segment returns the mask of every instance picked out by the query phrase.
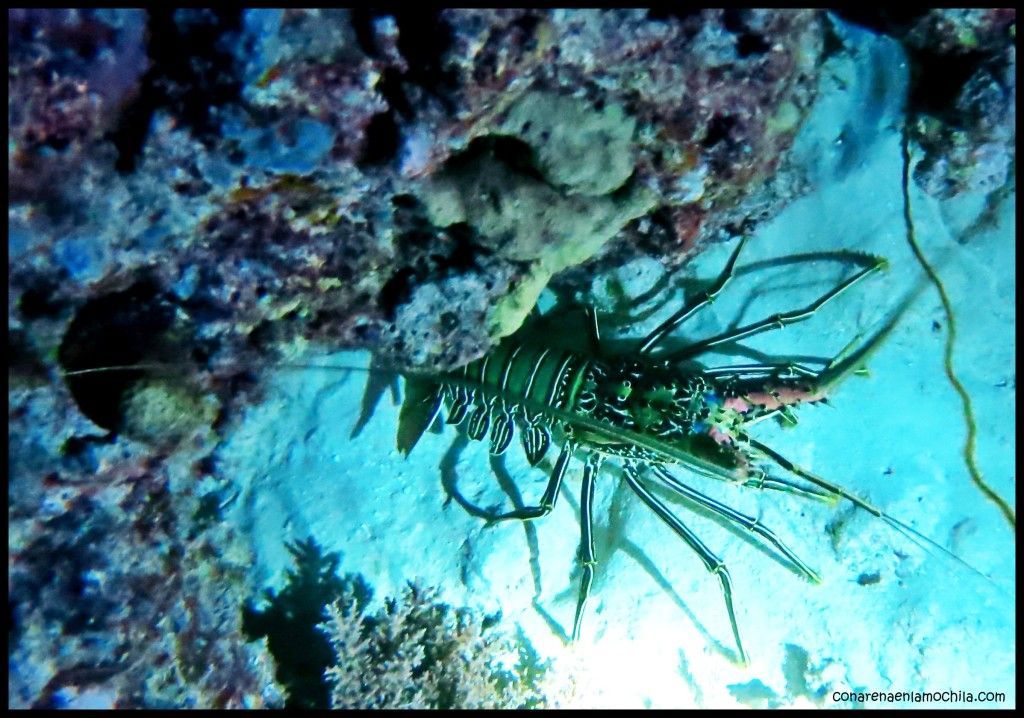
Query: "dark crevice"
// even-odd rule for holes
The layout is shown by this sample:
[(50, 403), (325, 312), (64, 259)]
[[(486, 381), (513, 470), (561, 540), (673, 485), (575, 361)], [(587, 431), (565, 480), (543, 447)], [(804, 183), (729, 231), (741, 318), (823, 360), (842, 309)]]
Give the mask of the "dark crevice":
[(530, 13), (522, 16), (515, 20), (511, 25), (519, 30), (522, 41), (522, 48), (524, 52), (535, 52), (537, 45), (536, 31), (541, 19), (537, 14)]
[(743, 9), (729, 8), (723, 11), (722, 20), (724, 28), (729, 32), (737, 36), (736, 43), (737, 54), (741, 59), (754, 55), (764, 54), (770, 49), (770, 45), (763, 36), (750, 30), (747, 24)]
[(725, 30), (733, 34), (740, 34), (746, 31), (747, 27), (744, 15), (746, 11), (740, 8), (725, 8), (722, 13), (722, 23)]
[(444, 101), (444, 92), (456, 86), (454, 72), (443, 68), (444, 59), (454, 40), (452, 28), (442, 18), (439, 10), (418, 8), (409, 4), (396, 11), (394, 16), (398, 30), (398, 49), (407, 62), (409, 69), (404, 76), (407, 81), (414, 82)]
[(93, 435), (73, 436), (67, 439), (61, 447), (62, 465), (76, 471), (88, 474), (94, 474), (100, 469), (93, 447), (108, 445), (113, 442), (113, 434), (102, 435)]
[(278, 322), (267, 320), (263, 320), (252, 329), (248, 334), (246, 338), (247, 344), (251, 347), (261, 352), (269, 350), (280, 339), (282, 334)]
[(453, 42), (453, 30), (442, 17), (439, 10), (418, 8), (410, 6), (390, 11), (367, 9), (354, 10), (350, 17), (357, 41), (364, 52), (370, 57), (379, 58), (380, 54), (373, 28), (373, 22), (377, 17), (393, 16), (398, 31), (397, 50), (406, 61), (407, 70), (403, 73), (394, 68), (385, 69), (376, 88), (403, 120), (413, 120), (415, 112), (403, 83), (414, 84), (439, 101), (448, 113), (454, 112), (454, 106), (448, 95), (457, 85), (455, 72), (444, 67), (444, 60)]
[(403, 261), (403, 266), (391, 275), (378, 296), (377, 305), (386, 320), (394, 321), (397, 308), (409, 300), (415, 287), (427, 282), (478, 269), (480, 256), (490, 252), (478, 244), (478, 236), (468, 224), (460, 222), (440, 229), (431, 223), (422, 204), (413, 195), (397, 195), (392, 200), (396, 233), (396, 251)]
[(445, 170), (456, 172), (468, 169), (483, 160), (498, 161), (513, 171), (541, 182), (547, 182), (542, 173), (537, 169), (534, 151), (530, 145), (516, 137), (500, 135), (491, 135), (476, 138), (471, 141), (464, 151), (452, 156), (446, 163)]
[(363, 53), (372, 58), (380, 59), (380, 52), (376, 42), (373, 21), (377, 14), (372, 9), (362, 7), (350, 9), (350, 22), (358, 44)]
[(57, 284), (52, 280), (45, 278), (40, 278), (31, 284), (21, 296), (18, 302), (18, 309), (22, 318), (29, 321), (44, 318), (56, 318), (66, 306), (65, 302), (55, 298), (58, 292)]
[(387, 102), (390, 108), (395, 111), (406, 121), (414, 119), (414, 110), (408, 99), (402, 84), (402, 75), (396, 68), (387, 68), (382, 74), (375, 88)]
[(446, 228), (454, 244), (453, 250), (447, 258), (447, 265), (455, 270), (468, 270), (478, 265), (478, 257), (487, 251), (477, 244), (475, 231), (467, 223), (459, 223)]
[[(67, 330), (58, 351), (58, 361), (65, 371), (133, 365), (149, 359), (157, 360), (161, 341), (174, 322), (175, 310), (154, 280), (144, 278), (126, 290), (100, 296), (89, 301), (76, 313)], [(112, 431), (119, 430), (122, 419), (122, 399), (131, 385), (146, 374), (142, 369), (104, 372), (66, 377), (69, 390), (82, 413), (99, 426)]]
[(490, 139), (489, 148), (495, 159), (501, 162), (517, 172), (542, 182), (547, 182), (537, 166), (534, 150), (529, 144), (515, 137), (505, 136), (496, 136)]
[(365, 144), (357, 165), (364, 167), (387, 165), (397, 158), (401, 143), (401, 136), (392, 110), (374, 115), (371, 119), (366, 129)]
[(421, 206), (415, 195), (405, 193), (403, 194), (397, 194), (393, 196), (391, 201), (396, 210), (414, 210)]
[(902, 43), (910, 61), (911, 77), (909, 92), (908, 110), (911, 114), (920, 113), (941, 116), (954, 112), (956, 100), (966, 84), (991, 55), (983, 49), (967, 52), (937, 52), (932, 49), (917, 47), (904, 42), (907, 35), (929, 11), (926, 7), (892, 7), (887, 9), (875, 8), (841, 8), (832, 10), (836, 15), (848, 22), (892, 37)]
[(909, 5), (893, 4), (886, 8), (876, 7), (848, 7), (832, 8), (831, 11), (847, 22), (866, 28), (875, 32), (900, 37), (928, 12), (928, 9)]
[(209, 454), (196, 461), (194, 465), (194, 470), (197, 477), (201, 477), (209, 475), (216, 475), (218, 470), (218, 457), (213, 454)]
[(416, 274), (412, 268), (404, 267), (393, 274), (381, 289), (377, 301), (379, 307), (388, 321), (394, 321), (398, 306), (408, 301), (411, 296), (414, 278)]
[(709, 124), (707, 132), (701, 144), (706, 148), (711, 148), (723, 141), (728, 140), (731, 130), (736, 124), (736, 118), (726, 115), (715, 115)]
[(366, 142), (358, 164), (363, 167), (385, 165), (395, 160), (401, 145), (400, 123), (415, 121), (416, 111), (410, 98), (407, 83), (416, 85), (439, 101), (448, 113), (453, 112), (453, 106), (447, 95), (456, 83), (454, 74), (443, 67), (444, 57), (452, 44), (452, 30), (436, 11), (403, 9), (390, 13), (379, 10), (359, 8), (351, 12), (350, 21), (358, 43), (363, 52), (371, 58), (380, 59), (381, 53), (377, 43), (373, 25), (375, 19), (392, 14), (398, 29), (397, 49), (408, 65), (405, 73), (393, 66), (384, 68), (375, 88), (387, 103), (389, 110), (374, 116), (367, 129)]
[(680, 9), (667, 9), (667, 7), (647, 9), (647, 17), (649, 20), (665, 22), (665, 21), (674, 20), (680, 23), (684, 23), (688, 20), (694, 17), (699, 17), (703, 12), (700, 8)]
[(744, 58), (754, 55), (762, 55), (769, 51), (771, 46), (764, 37), (758, 34), (748, 32), (740, 34), (737, 40), (736, 46), (739, 57)]
[(823, 27), (822, 62), (842, 52), (845, 48), (845, 43), (843, 39), (837, 31), (834, 22), (824, 22)]
[(982, 65), (986, 56), (981, 51), (955, 55), (946, 55), (923, 50), (910, 49), (908, 53), (911, 61), (911, 83), (909, 101), (910, 111), (942, 116), (954, 108), (958, 96), (968, 81)]

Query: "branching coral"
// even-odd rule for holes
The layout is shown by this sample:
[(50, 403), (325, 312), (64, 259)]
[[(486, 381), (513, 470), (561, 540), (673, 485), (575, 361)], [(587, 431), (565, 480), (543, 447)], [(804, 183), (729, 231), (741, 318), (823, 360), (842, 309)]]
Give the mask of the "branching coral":
[(287, 707), (386, 708), (541, 708), (558, 701), (558, 689), (547, 688), (554, 678), (523, 638), (513, 639), (497, 631), (497, 617), (482, 615), (468, 609), (455, 609), (439, 601), (435, 591), (410, 584), (399, 599), (387, 599), (382, 609), (371, 615), (367, 613), (373, 590), (359, 574), (337, 575), (340, 557), (332, 552), (323, 553), (313, 540), (288, 546), (297, 566), (288, 572), (286, 587), (278, 594), (268, 593), (269, 607), (258, 610), (248, 606), (244, 612), (245, 631), (253, 638), (265, 636), (278, 665), (277, 678), (288, 692)]
[(438, 600), (437, 592), (409, 584), (399, 599), (388, 599), (384, 609), (367, 617), (355, 597), (347, 594), (328, 607), (329, 620), (322, 626), (337, 656), (337, 663), (326, 671), (334, 708), (543, 708), (558, 701), (545, 692), (546, 666), (539, 666), (528, 645), (496, 632), (496, 618), (478, 614), (466, 609), (454, 609)]

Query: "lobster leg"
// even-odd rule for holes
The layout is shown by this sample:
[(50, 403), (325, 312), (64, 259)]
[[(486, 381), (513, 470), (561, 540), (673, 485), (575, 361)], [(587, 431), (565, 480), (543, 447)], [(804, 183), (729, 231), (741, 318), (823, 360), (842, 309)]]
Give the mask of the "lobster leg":
[(693, 303), (689, 303), (648, 334), (641, 343), (637, 352), (642, 355), (648, 353), (667, 336), (701, 308), (712, 302), (715, 298), (724, 288), (732, 277), (734, 272), (734, 267), (740, 252), (745, 244), (748, 237), (744, 234), (734, 250), (722, 272), (711, 287), (706, 292), (704, 297)]
[(634, 466), (626, 464), (624, 475), (627, 482), (636, 494), (671, 528), (683, 539), (698, 556), (709, 572), (717, 576), (720, 582), (740, 661), (745, 664), (747, 660), (740, 637), (733, 607), (731, 581), (725, 564), (684, 524), (658, 499), (642, 484)]
[(744, 514), (703, 494), (682, 482), (672, 475), (659, 464), (653, 464), (653, 471), (663, 483), (680, 495), (739, 525), (760, 536), (772, 544), (807, 578), (816, 584), (821, 582), (820, 577), (809, 567), (767, 527), (761, 525), (758, 519)]
[(547, 487), (540, 501), (539, 505), (526, 507), (499, 515), (488, 520), (489, 524), (508, 519), (530, 520), (545, 516), (554, 508), (565, 475), (569, 459), (577, 446), (574, 442), (567, 440), (564, 444), (549, 479)]
[(781, 328), (808, 319), (824, 305), (869, 275), (884, 268), (886, 264), (885, 259), (879, 259), (875, 264), (860, 271), (821, 296), (809, 305), (799, 310), (776, 314), (754, 323), (727, 331), (715, 336), (678, 349), (660, 357), (669, 361), (676, 361), (701, 354), (708, 349), (724, 343), (738, 341), (762, 332)]
[(590, 454), (586, 460), (581, 488), (580, 509), (581, 539), (579, 553), (579, 559), (582, 569), (579, 595), (573, 624), (572, 641), (578, 640), (580, 633), (581, 623), (593, 580), (595, 566), (597, 562), (593, 541), (592, 522), (592, 512), (595, 482), (595, 478), (603, 459), (602, 455), (595, 452)]

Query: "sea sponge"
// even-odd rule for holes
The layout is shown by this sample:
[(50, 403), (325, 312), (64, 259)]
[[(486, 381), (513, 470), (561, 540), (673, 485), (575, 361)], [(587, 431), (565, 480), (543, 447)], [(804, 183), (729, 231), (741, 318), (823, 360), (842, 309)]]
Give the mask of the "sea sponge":
[(136, 383), (126, 396), (123, 403), (123, 432), (132, 438), (152, 445), (173, 448), (186, 438), (204, 427), (209, 427), (217, 415), (218, 405), (213, 397), (201, 394), (192, 388), (163, 378), (141, 380)]

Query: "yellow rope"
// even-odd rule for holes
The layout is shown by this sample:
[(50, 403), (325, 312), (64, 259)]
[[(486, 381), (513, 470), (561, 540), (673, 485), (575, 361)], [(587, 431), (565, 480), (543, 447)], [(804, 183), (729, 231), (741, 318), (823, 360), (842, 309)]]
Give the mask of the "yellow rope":
[(956, 327), (952, 306), (943, 284), (934, 269), (927, 261), (917, 241), (911, 211), (909, 186), (911, 157), (909, 146), (909, 133), (905, 124), (902, 137), (903, 169), (902, 184), (904, 203), (904, 218), (907, 229), (907, 239), (915, 256), (938, 291), (947, 320), (948, 329), (944, 351), (944, 368), (949, 381), (961, 399), (967, 430), (966, 441), (963, 450), (963, 456), (973, 482), (984, 495), (998, 507), (1015, 531), (1015, 514), (1008, 504), (984, 480), (975, 460), (976, 426), (970, 396), (956, 375), (953, 368), (953, 352), (956, 335)]

